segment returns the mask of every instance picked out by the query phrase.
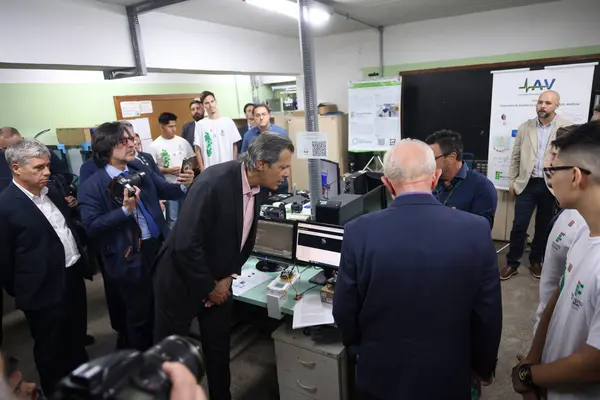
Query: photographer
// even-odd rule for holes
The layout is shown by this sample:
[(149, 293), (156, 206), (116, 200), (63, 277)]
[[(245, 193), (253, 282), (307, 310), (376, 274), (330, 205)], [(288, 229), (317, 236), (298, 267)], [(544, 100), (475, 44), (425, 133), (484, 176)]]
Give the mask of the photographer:
[[(92, 143), (93, 158), (100, 169), (87, 179), (79, 188), (78, 199), (83, 223), (88, 237), (93, 240), (104, 265), (106, 276), (117, 289), (124, 301), (128, 342), (134, 348), (142, 351), (152, 345), (153, 317), (153, 294), (150, 268), (154, 258), (169, 230), (160, 207), (159, 199), (177, 200), (183, 197), (194, 176), (192, 171), (180, 173), (178, 183), (169, 183), (156, 174), (150, 172), (139, 160), (135, 160), (134, 137), (124, 124), (117, 122), (101, 124), (95, 131)], [(134, 192), (123, 188), (117, 181), (136, 180), (138, 186), (133, 186)]]

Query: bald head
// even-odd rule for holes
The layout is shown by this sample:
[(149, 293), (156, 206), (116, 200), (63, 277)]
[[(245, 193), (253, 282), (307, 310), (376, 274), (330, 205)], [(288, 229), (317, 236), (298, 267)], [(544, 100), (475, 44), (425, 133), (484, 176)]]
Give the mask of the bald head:
[(549, 90), (544, 92), (539, 96), (536, 107), (536, 111), (539, 119), (545, 125), (550, 123), (554, 118), (556, 114), (555, 111), (559, 107), (560, 101), (560, 96), (558, 92), (551, 90)]
[(18, 142), (23, 138), (17, 129), (12, 127), (4, 127), (0, 129), (0, 149), (3, 150), (10, 145), (14, 144)]
[(386, 153), (384, 157), (383, 169), (384, 175), (382, 180), (393, 196), (406, 192), (413, 191), (432, 191), (437, 183), (440, 171), (436, 170), (436, 164), (434, 154), (430, 147), (422, 141), (411, 139), (403, 139), (393, 148)]

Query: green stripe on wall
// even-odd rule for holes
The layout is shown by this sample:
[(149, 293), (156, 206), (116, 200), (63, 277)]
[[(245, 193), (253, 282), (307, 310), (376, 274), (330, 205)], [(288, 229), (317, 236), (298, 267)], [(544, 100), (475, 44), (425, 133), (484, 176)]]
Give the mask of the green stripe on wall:
[[(384, 66), (384, 76), (387, 77), (397, 76), (400, 72), (445, 68), (463, 66), (500, 63), (551, 58), (580, 56), (589, 55), (600, 54), (600, 46), (588, 46), (584, 47), (580, 47), (543, 51), (510, 54), (482, 57), (448, 60), (428, 62), (405, 64)], [(368, 79), (370, 73), (380, 73), (379, 67), (362, 68), (363, 78)]]
[[(235, 84), (169, 84), (155, 83), (141, 84), (111, 83), (70, 84), (60, 83), (0, 83), (0, 126), (15, 126), (25, 137), (31, 137), (38, 132), (48, 128), (53, 129), (67, 127), (81, 127), (92, 126), (117, 119), (112, 96), (199, 93), (205, 90), (212, 91), (217, 96), (220, 113), (224, 116), (238, 117), (244, 104), (252, 101), (251, 85), (238, 85), (237, 95)], [(55, 133), (48, 133), (40, 138), (47, 144), (57, 144)], [(240, 104), (238, 108), (238, 95)]]

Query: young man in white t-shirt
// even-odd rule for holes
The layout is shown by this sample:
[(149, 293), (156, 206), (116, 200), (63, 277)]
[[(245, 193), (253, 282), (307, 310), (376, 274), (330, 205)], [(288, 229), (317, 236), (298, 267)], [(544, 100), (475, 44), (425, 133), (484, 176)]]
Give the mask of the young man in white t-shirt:
[[(150, 152), (161, 172), (169, 183), (177, 183), (181, 167), (184, 160), (194, 156), (194, 152), (188, 141), (181, 137), (176, 135), (177, 127), (177, 115), (168, 112), (160, 114), (158, 120), (161, 130), (161, 136), (155, 139), (150, 146)], [(178, 200), (169, 200), (167, 203), (166, 217), (169, 227), (172, 228), (176, 222), (180, 204)]]
[[(536, 330), (543, 312), (548, 302), (555, 291), (564, 272), (568, 252), (575, 240), (583, 231), (587, 231), (587, 225), (585, 221), (576, 209), (563, 209), (553, 218), (544, 256), (544, 261), (539, 288), (539, 295), (540, 301), (536, 313), (536, 321), (534, 327), (534, 334)], [(566, 127), (562, 127), (557, 130), (556, 139), (577, 127), (577, 125)], [(544, 166), (550, 167), (557, 153), (557, 149), (553, 148), (549, 154)], [(554, 192), (549, 183), (548, 178), (544, 178), (550, 191), (554, 197)]]
[(204, 106), (206, 118), (196, 122), (194, 141), (194, 147), (200, 171), (202, 171), (210, 166), (236, 159), (238, 154), (237, 142), (241, 141), (241, 137), (235, 124), (231, 118), (221, 117), (218, 111), (216, 99), (212, 92), (205, 91), (202, 95), (201, 100)]
[(546, 388), (548, 400), (585, 400), (600, 399), (600, 158), (600, 122), (593, 122), (578, 127), (558, 138), (552, 143), (559, 149), (551, 167), (543, 168), (562, 208), (576, 209), (584, 219), (589, 229), (584, 231), (575, 239), (567, 256), (566, 267), (559, 286), (543, 313), (529, 353), (523, 362), (514, 368), (512, 377), (515, 390), (531, 397), (538, 388)]

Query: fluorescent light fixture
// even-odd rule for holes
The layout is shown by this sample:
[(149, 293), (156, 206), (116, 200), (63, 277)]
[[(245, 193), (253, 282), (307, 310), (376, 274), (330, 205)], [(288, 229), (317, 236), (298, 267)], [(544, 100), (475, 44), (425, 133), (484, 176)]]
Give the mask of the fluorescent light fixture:
[[(270, 11), (275, 12), (297, 19), (299, 18), (299, 8), (297, 2), (285, 0), (243, 0), (248, 4)], [(317, 26), (325, 24), (330, 19), (330, 14), (327, 10), (320, 7), (311, 7), (308, 11), (308, 21), (313, 25)]]

